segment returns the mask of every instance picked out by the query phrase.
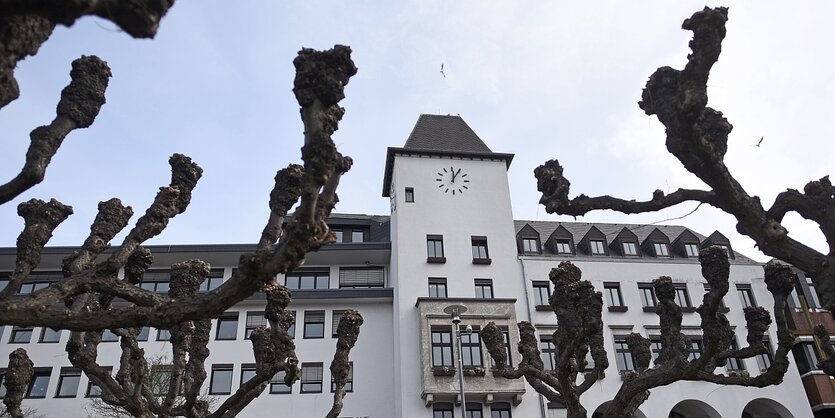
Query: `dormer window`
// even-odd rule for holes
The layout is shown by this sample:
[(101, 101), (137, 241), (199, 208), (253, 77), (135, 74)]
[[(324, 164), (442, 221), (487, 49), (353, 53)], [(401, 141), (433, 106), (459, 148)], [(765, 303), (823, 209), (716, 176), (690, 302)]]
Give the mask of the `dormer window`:
[(522, 237), (522, 246), (524, 254), (540, 254), (539, 246), (539, 242), (537, 238), (532, 238)]
[(605, 245), (603, 241), (601, 240), (590, 240), (589, 243), (590, 254), (593, 255), (605, 255)]
[(684, 244), (684, 246), (687, 257), (698, 257), (699, 255), (699, 251), (698, 244), (691, 244), (687, 243), (689, 244)]
[(717, 231), (716, 231), (708, 237), (701, 245), (701, 248), (705, 248), (711, 246), (718, 246), (724, 249), (729, 259), (734, 259), (735, 255), (731, 247), (728, 239), (723, 235)]
[(667, 244), (668, 243), (656, 242), (652, 244), (654, 249), (656, 257), (666, 256), (664, 257), (669, 257), (669, 248)]
[(623, 255), (626, 256), (637, 256), (637, 243), (633, 242), (623, 242), (622, 245)]
[(524, 255), (542, 254), (542, 249), (538, 231), (537, 231), (529, 224), (527, 224), (519, 230), (516, 236), (518, 253)]
[(575, 255), (575, 246), (572, 235), (564, 226), (559, 225), (551, 234), (545, 243), (545, 248), (558, 255)]
[(570, 241), (569, 239), (556, 239), (555, 242), (556, 254), (570, 254), (572, 253)]

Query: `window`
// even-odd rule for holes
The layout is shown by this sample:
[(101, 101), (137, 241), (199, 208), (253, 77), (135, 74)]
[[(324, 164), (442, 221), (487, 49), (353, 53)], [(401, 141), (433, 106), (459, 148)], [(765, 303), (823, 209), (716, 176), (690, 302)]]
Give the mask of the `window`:
[(813, 342), (807, 342), (805, 341), (796, 343), (792, 349), (800, 375), (804, 374), (816, 369), (818, 360), (817, 352)]
[(699, 255), (699, 249), (698, 244), (694, 244), (690, 243), (691, 244), (684, 244), (685, 252), (687, 256), (688, 257), (698, 257)]
[(556, 366), (556, 347), (553, 343), (550, 336), (545, 337), (541, 337), (540, 346), (541, 358), (543, 362), (544, 366), (544, 370), (555, 370)]
[(616, 355), (616, 360), (617, 366), (619, 371), (630, 371), (635, 370), (634, 361), (625, 339), (616, 339), (614, 343)]
[(693, 361), (699, 359), (703, 353), (703, 347), (702, 340), (697, 338), (691, 337), (691, 346), (689, 355), (688, 360)]
[(343, 230), (339, 229), (331, 229), (334, 233), (335, 237), (335, 241), (336, 243), (340, 243), (344, 242), (344, 235)]
[(170, 270), (150, 270), (145, 272), (142, 281), (139, 285), (141, 288), (152, 292), (163, 293), (167, 293), (169, 289), (170, 275)]
[(472, 249), (472, 255), (474, 260), (489, 260), (489, 256), (487, 242), (487, 237), (471, 237)]
[(461, 351), (463, 367), (468, 368), (480, 367), (483, 365), (480, 338), (477, 328), (471, 334), (463, 333), (461, 335)]
[(687, 289), (686, 284), (681, 283), (679, 284), (675, 284), (674, 286), (676, 294), (676, 302), (679, 307), (692, 307), (691, 303)]
[(768, 336), (764, 336), (763, 343), (767, 349), (766, 353), (757, 355), (756, 358), (759, 367), (761, 371), (765, 371), (766, 369), (770, 367), (773, 361), (773, 355), (771, 345)]
[(611, 307), (620, 307), (624, 306), (620, 289), (620, 283), (604, 283), (604, 288), (608, 304)]
[(622, 243), (623, 255), (626, 256), (637, 256), (637, 246), (635, 242), (624, 242)]
[(13, 326), (9, 342), (12, 343), (29, 343), (33, 332), (33, 327), (23, 327)]
[(748, 307), (757, 307), (752, 291), (751, 286), (746, 284), (737, 284), (736, 288), (742, 303), (743, 308)]
[(350, 228), (346, 227), (331, 227), (331, 230), (334, 234), (336, 239), (335, 240), (336, 243), (350, 243), (352, 242), (357, 243), (366, 241), (367, 228), (357, 227)]
[(483, 418), (482, 411), (482, 404), (474, 402), (466, 402), (465, 412), (466, 414), (465, 418)]
[(481, 299), (491, 299), (494, 297), (493, 292), (493, 287), (491, 279), (474, 279), (475, 287), (475, 297)]
[[(504, 344), (506, 348), (507, 366), (512, 367), (513, 363), (512, 358), (512, 352), (510, 343), (509, 332), (503, 327), (502, 331), (503, 335)], [(490, 361), (491, 367), (496, 367), (494, 362), (492, 356), (488, 356)]]
[(60, 339), (61, 335), (61, 330), (55, 330), (51, 328), (47, 327), (43, 327), (41, 332), (40, 341), (42, 343), (58, 343)]
[(170, 330), (164, 329), (158, 329), (157, 332), (157, 336), (156, 340), (159, 341), (169, 341), (171, 336)]
[[(349, 362), (349, 370), (344, 389), (347, 392), (353, 392), (353, 362)], [(336, 383), (332, 374), (331, 385), (331, 391), (332, 393), (336, 391)]]
[(669, 256), (669, 248), (667, 243), (659, 242), (654, 242), (653, 245), (654, 250), (657, 257), (665, 256)]
[(216, 340), (235, 340), (237, 336), (238, 319), (239, 315), (237, 311), (232, 313), (225, 313), (217, 319)]
[(279, 394), (292, 393), (292, 386), (287, 385), (285, 382), (286, 372), (284, 371), (280, 371), (275, 374), (271, 380), (270, 385), (270, 394)]
[(380, 288), (384, 287), (385, 281), (385, 276), (383, 267), (341, 267), (339, 271), (339, 288)]
[(61, 367), (56, 397), (76, 397), (80, 380), (81, 373), (80, 369), (69, 367)]
[(528, 254), (540, 254), (541, 252), (539, 246), (539, 242), (538, 238), (523, 237), (521, 240), (523, 253)]
[[(735, 357), (730, 357), (727, 359), (726, 370), (729, 371), (741, 371), (745, 370), (744, 362), (743, 359)], [(734, 338), (731, 342), (731, 350), (738, 350), (738, 346)]]
[(45, 398), (46, 396), (48, 386), (51, 373), (51, 368), (46, 369), (35, 369), (33, 376), (26, 391), (25, 398)]
[(452, 366), (453, 362), (452, 357), (452, 347), (451, 330), (441, 330), (433, 329), (431, 333), (432, 359), (432, 363), (433, 367), (441, 367)]
[(542, 281), (533, 281), (533, 290), (535, 301), (536, 306), (545, 306), (549, 305), (550, 293), (549, 286), (548, 282)]
[(805, 278), (809, 293), (806, 298), (807, 307), (812, 309), (821, 308), (822, 306), (819, 300), (816, 290), (815, 285), (810, 276)]
[(119, 336), (109, 329), (105, 329), (102, 334), (101, 342), (118, 342), (119, 340)]
[(366, 241), (365, 240), (365, 232), (361, 230), (353, 230), (351, 234), (351, 242), (357, 243)]
[[(547, 418), (568, 418), (567, 410), (563, 404), (554, 402), (548, 402), (548, 411)], [(596, 413), (592, 415), (593, 418), (597, 418), (599, 413)]]
[(30, 294), (47, 287), (53, 282), (63, 279), (63, 275), (61, 271), (37, 271), (35, 272), (31, 272), (29, 276), (21, 284), (18, 294)]
[(242, 364), (241, 368), (240, 385), (242, 385), (251, 379), (256, 375), (256, 364)]
[(329, 288), (329, 270), (303, 270), (285, 274), (285, 285), (287, 288), (296, 290), (325, 289)]
[(137, 341), (148, 341), (150, 331), (150, 327), (146, 326), (142, 328), (137, 336)]
[(657, 359), (661, 351), (662, 347), (659, 337), (654, 337), (651, 341), (650, 347), (651, 351), (651, 354), (653, 362)]
[(445, 261), (444, 257), (443, 240), (442, 235), (427, 235), (427, 262), (440, 262)]
[(223, 282), (223, 269), (212, 269), (206, 279), (202, 282), (200, 286), (199, 291), (203, 292), (207, 292), (215, 289), (220, 286)]
[(590, 240), (589, 243), (590, 254), (593, 255), (605, 255), (605, 246), (603, 241), (601, 240)]
[[(91, 380), (88, 380), (88, 383), (86, 391), (86, 397), (91, 398), (96, 398), (101, 397), (102, 391), (100, 387)], [(112, 367), (103, 367), (107, 369), (108, 373), (112, 372)]]
[(433, 418), (454, 418), (453, 407), (452, 403), (437, 403), (437, 402), (433, 404)]
[(405, 188), (405, 202), (409, 202), (410, 203), (414, 202), (414, 189), (410, 187), (406, 187), (408, 188)]
[[(708, 283), (704, 283), (703, 285), (705, 292), (705, 293), (709, 293), (711, 289), (710, 284)], [(720, 307), (720, 311), (722, 308), (726, 308), (726, 306), (724, 302), (724, 298), (721, 298), (720, 301), (719, 305)]]
[[(173, 365), (155, 365), (151, 367), (151, 390), (154, 395), (158, 396), (167, 395), (172, 380), (173, 372)], [(229, 383), (231, 388), (231, 366), (229, 366)], [(212, 377), (214, 377), (214, 369), (212, 372)]]
[(254, 312), (247, 312), (247, 317), (245, 327), (245, 339), (250, 339), (252, 332), (257, 328), (266, 328), (269, 324), (268, 320), (264, 316), (264, 311), (256, 311)]
[(212, 365), (211, 377), (209, 394), (216, 395), (222, 395), (231, 394), (233, 367), (232, 365)]
[(446, 278), (428, 278), (428, 294), (430, 298), (447, 298), (447, 282)]
[(301, 393), (322, 393), (323, 368), (323, 364), (321, 363), (303, 363), (301, 370)]
[(556, 239), (555, 242), (556, 254), (572, 254), (571, 244), (569, 239)]
[(295, 338), (295, 328), (296, 312), (291, 310), (290, 314), (292, 315), (293, 319), (291, 324), (288, 328), (287, 333), (290, 337)]
[(345, 311), (339, 310), (335, 310), (333, 311), (332, 320), (332, 336), (333, 338), (337, 338), (338, 336), (337, 332), (339, 323)]
[(304, 325), (303, 338), (324, 338), (324, 333), (325, 311), (304, 311)]
[(511, 418), (511, 408), (509, 403), (500, 402), (496, 402), (491, 405), (491, 418)]
[(651, 283), (639, 283), (638, 286), (643, 308), (644, 307), (656, 307), (657, 301), (655, 294), (654, 289)]

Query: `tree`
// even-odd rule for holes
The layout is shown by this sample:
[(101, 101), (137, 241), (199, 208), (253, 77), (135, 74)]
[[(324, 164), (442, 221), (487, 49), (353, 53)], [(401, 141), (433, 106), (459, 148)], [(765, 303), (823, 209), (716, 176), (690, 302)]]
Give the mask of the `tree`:
[[(284, 371), (288, 385), (300, 377), (293, 339), (286, 333), (293, 317), (286, 309), (291, 300), (291, 291), (275, 282), (275, 277), (302, 264), (306, 253), (336, 240), (325, 221), (338, 200), (336, 190), (340, 177), (350, 169), (352, 160), (338, 152), (331, 138), (345, 110), (337, 105), (344, 96), (344, 87), (356, 72), (349, 47), (339, 45), (325, 52), (302, 48), (294, 62), (297, 71), (293, 90), (299, 104), (304, 128), (303, 165), (294, 164), (277, 172), (269, 201), (270, 213), (255, 252), (243, 255), (230, 280), (211, 292), (197, 292), (209, 272), (209, 264), (197, 259), (172, 265), (170, 289), (165, 296), (138, 287), (154, 256), (141, 244), (163, 231), (171, 219), (185, 211), (203, 170), (187, 156), (176, 154), (169, 159), (172, 171), (170, 185), (161, 187), (154, 201), (110, 256), (102, 256), (114, 236), (127, 226), (134, 211), (115, 198), (99, 204), (99, 211), (82, 246), (62, 261), (63, 279), (24, 298), (15, 296), (22, 282), (39, 263), (42, 251), (57, 226), (72, 214), (72, 208), (54, 199), (48, 202), (33, 199), (18, 205), (18, 214), (26, 220), (18, 239), (16, 265), (7, 287), (0, 292), (0, 323), (72, 330), (66, 349), (71, 363), (102, 388), (102, 401), (136, 416), (234, 417), (261, 393), (276, 373)], [(79, 0), (59, 3), (38, 1), (0, 0), (0, 102), (0, 108), (18, 97), (19, 92), (12, 71), (19, 60), (36, 53), (56, 24), (70, 25), (84, 14), (108, 18), (133, 37), (152, 37), (174, 0)], [(91, 126), (103, 104), (111, 69), (96, 56), (83, 56), (72, 63), (71, 82), (62, 92), (54, 121), (33, 131), (22, 172), (0, 187), (0, 204), (6, 203), (43, 180), (46, 168), (69, 132)], [(251, 335), (256, 364), (256, 374), (212, 412), (199, 394), (206, 377), (205, 363), (212, 319), (256, 292), (264, 292), (267, 300), (265, 316), (270, 326), (254, 330)], [(172, 353), (171, 377), (162, 397), (156, 396), (143, 349), (137, 344), (137, 334), (147, 325), (170, 330)], [(344, 388), (350, 365), (348, 355), (356, 341), (363, 319), (356, 311), (346, 311), (339, 324), (337, 348), (331, 368), (337, 388)], [(32, 375), (32, 364), (23, 348), (12, 353), (4, 384), (8, 390), (4, 402), (13, 417), (22, 417), (21, 400)], [(121, 359), (116, 376), (96, 362), (97, 349), (105, 329), (121, 337)], [(329, 417), (338, 416), (346, 391), (337, 389)], [(116, 276), (123, 269), (124, 281)]]

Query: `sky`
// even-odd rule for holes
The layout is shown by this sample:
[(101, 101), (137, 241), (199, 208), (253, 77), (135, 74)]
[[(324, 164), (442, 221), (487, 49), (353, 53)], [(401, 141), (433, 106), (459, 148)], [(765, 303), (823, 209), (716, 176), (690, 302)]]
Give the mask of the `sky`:
[[(83, 55), (97, 55), (109, 63), (113, 73), (103, 108), (92, 127), (70, 133), (47, 171), (46, 180), (0, 208), (0, 246), (13, 246), (24, 221), (16, 215), (16, 204), (32, 198), (55, 198), (73, 207), (75, 213), (57, 229), (49, 245), (81, 245), (100, 202), (116, 196), (135, 209), (134, 222), (171, 178), (167, 158), (175, 152), (191, 156), (205, 171), (186, 213), (173, 219), (166, 231), (148, 243), (163, 244), (256, 242), (268, 216), (268, 197), (276, 170), (300, 161), (302, 125), (293, 93), (293, 58), (302, 46), (325, 50), (336, 44), (350, 45), (359, 71), (346, 87), (345, 116), (333, 138), (342, 153), (354, 158), (354, 167), (340, 181), (338, 213), (389, 214), (389, 202), (381, 196), (386, 147), (402, 147), (420, 113), (460, 115), (493, 151), (516, 154), (508, 173), (515, 219), (573, 221), (567, 216), (548, 215), (540, 205), (533, 169), (548, 159), (559, 158), (571, 183), (571, 196), (605, 194), (646, 201), (655, 189), (706, 188), (665, 150), (663, 126), (636, 106), (647, 78), (660, 66), (684, 67), (691, 33), (680, 29), (682, 21), (705, 6), (704, 1), (582, 2), (548, 1), (255, 1), (179, 0), (164, 19), (154, 40), (135, 40), (97, 17), (80, 19), (72, 28), (58, 27), (36, 56), (21, 61), (16, 72), (22, 97), (0, 111), (0, 183), (12, 178), (22, 167), (30, 130), (50, 122), (62, 88), (68, 83), (71, 60)], [(789, 7), (785, 1), (739, 1), (731, 4), (723, 50), (708, 82), (709, 106), (722, 111), (734, 127), (725, 161), (745, 189), (769, 207), (778, 193), (835, 172), (832, 113), (835, 108), (835, 77), (830, 40), (835, 39), (835, 2), (811, 1)], [(735, 250), (761, 261), (767, 260), (751, 240), (736, 233), (733, 217), (703, 204), (691, 215), (662, 223), (685, 225), (706, 236), (716, 229), (729, 237)], [(609, 211), (594, 212), (576, 220), (590, 222), (651, 223), (687, 215), (697, 204), (688, 203), (660, 212), (629, 216)], [(821, 251), (827, 249), (821, 232), (793, 213), (784, 222), (793, 237)]]

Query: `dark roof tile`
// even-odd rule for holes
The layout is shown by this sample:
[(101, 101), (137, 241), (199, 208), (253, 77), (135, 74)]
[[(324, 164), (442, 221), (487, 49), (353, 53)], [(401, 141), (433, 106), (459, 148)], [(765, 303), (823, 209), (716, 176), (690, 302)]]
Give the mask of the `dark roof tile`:
[(492, 152), (489, 148), (467, 124), (460, 116), (422, 114), (414, 127), (403, 148), (407, 149), (473, 153), (488, 153)]

